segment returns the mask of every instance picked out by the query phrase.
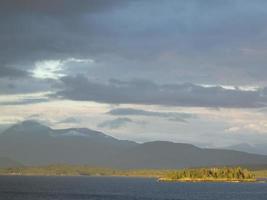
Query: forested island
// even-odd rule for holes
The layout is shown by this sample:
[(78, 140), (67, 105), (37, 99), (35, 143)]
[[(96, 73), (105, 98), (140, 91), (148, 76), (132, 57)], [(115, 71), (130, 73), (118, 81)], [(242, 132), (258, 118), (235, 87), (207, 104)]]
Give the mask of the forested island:
[(245, 168), (237, 167), (231, 167), (209, 168), (183, 169), (178, 170), (148, 169), (118, 169), (95, 167), (84, 165), (49, 165), (47, 166), (24, 167), (6, 168), (0, 168), (0, 175), (31, 176), (114, 176), (137, 177), (148, 177), (155, 178), (160, 181), (171, 182), (253, 182), (260, 178), (267, 177), (267, 170), (251, 171)]
[(226, 167), (222, 168), (208, 168), (190, 169), (186, 169), (182, 170), (174, 171), (171, 172), (166, 174), (166, 176), (160, 178), (159, 181), (165, 181), (192, 182), (255, 182), (256, 178), (255, 174), (247, 169), (239, 167)]

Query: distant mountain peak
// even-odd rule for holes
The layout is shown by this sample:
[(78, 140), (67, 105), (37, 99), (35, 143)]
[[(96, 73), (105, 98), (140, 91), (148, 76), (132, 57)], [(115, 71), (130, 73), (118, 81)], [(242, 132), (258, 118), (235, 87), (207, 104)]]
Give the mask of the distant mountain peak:
[(214, 166), (237, 165), (267, 165), (267, 156), (245, 153), (240, 151), (236, 151), (219, 149), (209, 149), (199, 148), (193, 145), (184, 143), (177, 143), (165, 141), (156, 141), (139, 144), (134, 142), (121, 140), (112, 137), (101, 132), (85, 128), (52, 129), (36, 121), (31, 120), (27, 120), (14, 125), (5, 131), (5, 134), (0, 134), (0, 149), (1, 155), (20, 161), (26, 165), (44, 165), (56, 163), (79, 164), (88, 164), (96, 166), (123, 168), (162, 168), (167, 169), (176, 168), (197, 167)]
[(51, 128), (42, 124), (37, 121), (33, 120), (26, 120), (19, 123), (15, 124), (3, 132), (3, 135), (22, 134), (27, 134), (36, 133), (34, 134), (43, 133), (49, 133), (51, 130)]
[(39, 126), (43, 127), (47, 127), (48, 129), (48, 127), (35, 120), (26, 120), (21, 122), (17, 125), (28, 126), (38, 126), (41, 127)]
[(143, 143), (144, 145), (149, 146), (172, 146), (187, 147), (194, 148), (198, 149), (200, 148), (196, 146), (191, 144), (185, 143), (179, 143), (168, 141), (153, 141), (149, 142)]
[(224, 147), (226, 149), (241, 151), (251, 153), (253, 153), (267, 155), (267, 144), (251, 144), (245, 143), (242, 143), (238, 144), (230, 146)]
[(119, 141), (119, 140), (103, 133), (98, 131), (93, 130), (86, 128), (75, 128), (57, 129), (53, 129), (40, 123), (40, 122), (33, 120), (26, 120), (19, 123), (15, 124), (3, 132), (3, 135), (10, 136), (33, 136), (37, 137), (38, 136), (67, 137), (83, 137), (88, 139), (92, 139), (111, 141)]

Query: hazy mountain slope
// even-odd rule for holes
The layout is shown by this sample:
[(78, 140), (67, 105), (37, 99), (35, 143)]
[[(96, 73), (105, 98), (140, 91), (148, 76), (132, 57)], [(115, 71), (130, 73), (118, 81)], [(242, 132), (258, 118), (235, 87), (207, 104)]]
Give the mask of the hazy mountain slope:
[(0, 157), (0, 168), (11, 167), (15, 167), (22, 166), (22, 164), (18, 162), (8, 158), (4, 157)]
[(100, 132), (82, 128), (74, 129), (76, 128), (55, 130), (48, 127), (32, 121), (26, 121), (12, 126), (0, 135), (0, 150), (1, 154), (22, 162), (26, 165), (44, 165), (54, 163), (81, 164), (87, 164), (96, 166), (100, 166), (122, 168), (176, 168), (221, 165), (267, 165), (267, 156), (251, 154), (231, 150), (209, 149), (202, 149), (189, 144), (174, 143), (159, 141), (140, 144), (133, 142), (120, 140), (106, 135)]
[(67, 129), (55, 130), (32, 121), (27, 121), (13, 126), (5, 131), (0, 137), (0, 152), (4, 155), (23, 161), (27, 165), (41, 165), (55, 163), (86, 164), (101, 165), (105, 165), (107, 160), (108, 160), (120, 151), (137, 144), (129, 141), (121, 141), (99, 132), (88, 129)]
[(127, 151), (122, 153), (121, 157), (119, 164), (115, 167), (124, 166), (130, 168), (173, 168), (196, 167), (204, 166), (225, 165), (250, 165), (250, 166), (266, 164), (267, 162), (267, 156), (258, 155), (254, 154), (250, 154), (242, 152), (230, 150), (210, 149), (202, 149), (189, 144), (183, 144), (167, 142), (158, 141), (156, 142), (152, 142), (141, 144), (135, 147), (131, 148)]
[(267, 144), (260, 144), (252, 145), (244, 143), (242, 143), (240, 144), (234, 145), (226, 147), (225, 147), (226, 149), (242, 151), (250, 153), (260, 154), (267, 155)]

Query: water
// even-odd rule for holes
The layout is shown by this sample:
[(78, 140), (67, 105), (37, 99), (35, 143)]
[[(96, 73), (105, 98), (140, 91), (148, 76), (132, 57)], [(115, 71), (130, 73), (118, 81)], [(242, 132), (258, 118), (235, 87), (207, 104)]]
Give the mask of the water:
[(157, 200), (238, 200), (267, 200), (267, 183), (160, 183), (155, 181), (155, 179), (137, 178), (102, 177), (22, 177), (0, 176), (0, 199), (3, 200), (88, 200)]

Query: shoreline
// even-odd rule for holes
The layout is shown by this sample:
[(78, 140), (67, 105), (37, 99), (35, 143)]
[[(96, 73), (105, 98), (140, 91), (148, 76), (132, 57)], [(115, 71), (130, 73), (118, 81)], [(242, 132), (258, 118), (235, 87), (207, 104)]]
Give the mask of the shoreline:
[(158, 179), (161, 178), (157, 176), (153, 176), (131, 175), (83, 175), (75, 174), (71, 175), (63, 174), (53, 174), (49, 175), (43, 174), (0, 174), (0, 176), (16, 176), (35, 177), (67, 177), (114, 177), (137, 178), (147, 178), (154, 179)]
[(105, 177), (110, 178), (114, 177), (121, 178), (138, 178), (155, 179), (155, 181), (164, 183), (267, 183), (267, 178), (248, 179), (242, 180), (232, 179), (234, 180), (220, 179), (177, 179), (177, 180), (159, 177), (151, 176), (141, 176), (121, 175), (64, 175), (66, 174), (58, 175), (54, 175), (36, 174), (0, 174), (0, 176), (19, 177), (96, 177), (103, 178)]
[(160, 178), (156, 181), (161, 182), (187, 182), (204, 183), (212, 182), (223, 183), (254, 183), (265, 182), (267, 181), (255, 179), (172, 179), (164, 178)]
[(244, 168), (236, 167), (206, 168), (180, 169), (174, 170), (176, 169), (116, 169), (100, 167), (68, 165), (48, 165), (46, 166), (18, 167), (16, 168), (0, 168), (0, 176), (29, 176), (36, 177), (40, 176), (47, 177), (110, 177), (133, 178), (149, 178), (154, 179), (159, 182), (211, 182), (240, 183), (244, 183), (267, 182), (267, 170), (258, 171), (256, 175), (255, 172), (257, 171), (250, 171)]

